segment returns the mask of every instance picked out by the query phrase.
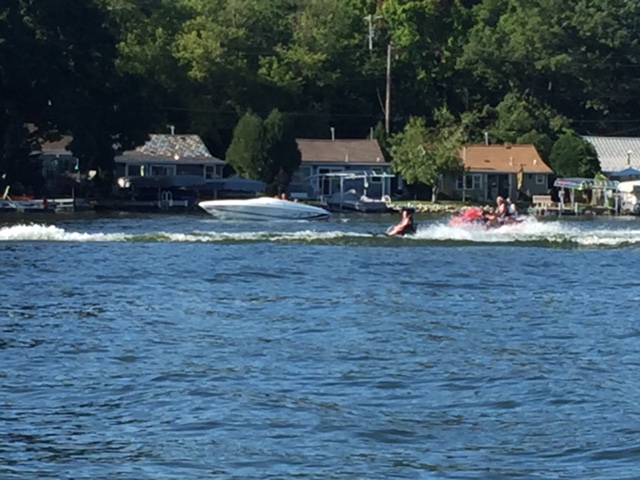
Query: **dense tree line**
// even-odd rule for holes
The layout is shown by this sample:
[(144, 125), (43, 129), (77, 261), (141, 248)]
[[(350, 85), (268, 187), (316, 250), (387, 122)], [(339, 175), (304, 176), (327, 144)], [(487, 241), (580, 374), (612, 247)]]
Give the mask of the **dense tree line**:
[[(390, 135), (402, 134), (428, 151), (409, 162), (428, 163), (432, 150), (461, 141), (481, 141), (485, 131), (492, 142), (533, 142), (546, 160), (563, 163), (562, 153), (551, 154), (556, 139), (581, 134), (640, 134), (638, 114), (640, 110), (640, 0), (361, 0), (64, 0), (6, 0), (0, 7), (0, 172), (18, 178), (31, 143), (67, 132), (74, 136), (73, 150), (84, 169), (97, 168), (108, 179), (115, 148), (128, 148), (143, 141), (147, 133), (167, 131), (167, 124), (201, 135), (215, 155), (225, 156), (240, 118), (256, 123), (253, 134), (263, 145), (272, 125), (286, 125), (288, 138), (328, 136), (332, 126), (339, 137), (365, 137), (384, 120), (387, 51), (391, 51), (391, 82)], [(286, 165), (269, 165), (250, 174), (271, 180), (290, 169), (291, 157)], [(401, 138), (390, 139), (391, 152), (402, 152)], [(402, 158), (394, 158), (398, 169), (409, 169)], [(438, 131), (446, 112), (446, 135)], [(582, 167), (594, 162), (569, 159)], [(271, 139), (268, 148), (287, 143)], [(415, 178), (430, 181), (431, 171)], [(23, 129), (26, 123), (36, 125), (37, 131)]]

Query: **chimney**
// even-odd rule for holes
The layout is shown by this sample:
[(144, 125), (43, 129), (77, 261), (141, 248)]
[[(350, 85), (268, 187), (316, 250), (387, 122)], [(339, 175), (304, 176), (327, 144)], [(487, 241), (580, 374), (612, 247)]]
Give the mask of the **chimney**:
[(169, 125), (171, 133), (171, 135), (175, 135), (175, 126), (173, 125)]
[(335, 129), (334, 127), (330, 127), (331, 135), (331, 140), (334, 141), (335, 141)]
[(510, 157), (509, 162), (510, 166), (513, 166), (514, 165), (513, 158), (514, 157)]
[(534, 158), (533, 161), (533, 165), (536, 165), (537, 163), (537, 158)]
[(485, 145), (489, 145), (489, 134), (486, 130), (484, 133)]
[(347, 162), (349, 162), (349, 157), (348, 153), (346, 154), (345, 155), (345, 162), (349, 163)]
[(370, 140), (373, 140), (374, 138), (374, 128), (372, 127), (370, 127)]

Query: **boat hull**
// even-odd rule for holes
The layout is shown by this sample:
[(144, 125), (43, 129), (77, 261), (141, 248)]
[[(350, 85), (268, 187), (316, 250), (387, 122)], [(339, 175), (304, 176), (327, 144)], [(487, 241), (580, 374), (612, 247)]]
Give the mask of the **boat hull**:
[(230, 220), (324, 220), (330, 218), (330, 213), (324, 209), (296, 202), (292, 202), (285, 200), (265, 198), (243, 200), (216, 200), (200, 202), (198, 205), (208, 213), (216, 218)]

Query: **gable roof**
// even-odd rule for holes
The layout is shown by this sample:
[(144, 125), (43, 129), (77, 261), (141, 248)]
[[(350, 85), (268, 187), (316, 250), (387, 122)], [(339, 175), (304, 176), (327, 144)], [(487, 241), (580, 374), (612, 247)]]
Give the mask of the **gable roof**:
[(325, 163), (375, 164), (386, 163), (384, 157), (377, 140), (361, 139), (302, 139), (296, 139), (302, 158), (302, 162)]
[(463, 162), (466, 169), (480, 171), (494, 171), (498, 173), (516, 173), (522, 168), (524, 173), (532, 173), (549, 174), (553, 173), (551, 169), (541, 158), (534, 145), (528, 144), (520, 145), (471, 145), (463, 147), (459, 150), (459, 155)]
[[(213, 157), (199, 136), (194, 135), (151, 134), (149, 140), (142, 145), (115, 157), (115, 161), (124, 162), (130, 161), (135, 162), (154, 160), (172, 163), (182, 162), (215, 163), (225, 163), (222, 159)], [(43, 143), (40, 151), (44, 155), (74, 155), (66, 148), (71, 142), (73, 137), (65, 134), (60, 140)]]
[(619, 172), (631, 166), (640, 170), (640, 138), (632, 137), (614, 137), (592, 136), (583, 136), (582, 138), (594, 146), (598, 156), (601, 170), (606, 173)]
[(225, 163), (224, 161), (211, 155), (204, 143), (198, 135), (160, 134), (151, 134), (149, 140), (143, 145), (137, 147), (133, 150), (127, 151), (121, 155), (116, 157), (116, 162), (141, 162), (152, 161), (168, 163), (191, 163), (195, 162), (203, 164), (206, 163)]

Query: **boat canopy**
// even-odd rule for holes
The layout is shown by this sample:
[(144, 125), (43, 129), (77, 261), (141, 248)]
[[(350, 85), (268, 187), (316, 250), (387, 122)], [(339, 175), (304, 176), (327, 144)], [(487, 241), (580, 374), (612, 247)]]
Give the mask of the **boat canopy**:
[(606, 190), (616, 190), (619, 182), (615, 181), (589, 178), (557, 178), (554, 183), (554, 187), (565, 188), (573, 190), (580, 190), (578, 191), (595, 189)]
[(633, 167), (630, 166), (620, 171), (610, 173), (610, 177), (625, 177), (640, 176), (640, 170), (637, 169)]

